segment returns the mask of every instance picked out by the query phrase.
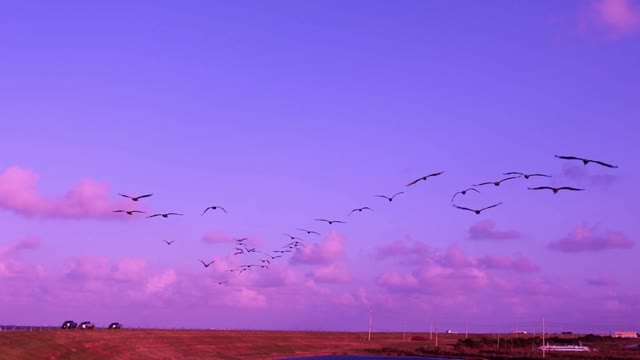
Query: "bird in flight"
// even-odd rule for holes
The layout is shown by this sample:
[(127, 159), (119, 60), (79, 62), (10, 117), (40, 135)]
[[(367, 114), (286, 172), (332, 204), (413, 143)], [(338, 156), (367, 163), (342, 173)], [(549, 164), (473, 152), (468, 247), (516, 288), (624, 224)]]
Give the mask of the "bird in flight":
[(480, 193), (477, 189), (473, 188), (467, 188), (467, 189), (460, 191), (456, 192), (453, 196), (451, 200), (453, 203), (453, 201), (458, 194), (465, 195), (468, 191), (472, 190), (478, 193)]
[(154, 194), (148, 194), (137, 196), (132, 197), (132, 196), (127, 195), (119, 193), (118, 195), (131, 199), (133, 201), (137, 201), (143, 198), (150, 197)]
[(167, 245), (170, 245), (174, 242), (176, 241), (174, 240), (171, 241), (163, 240), (166, 244), (167, 242)]
[(243, 238), (239, 239), (237, 239), (234, 241), (238, 244), (242, 244), (245, 240), (246, 242), (247, 238)]
[(346, 224), (346, 222), (337, 220), (318, 219), (314, 219), (317, 221), (321, 221), (328, 222), (330, 224), (337, 223), (341, 223)]
[(305, 241), (302, 239), (289, 234), (284, 233), (283, 235), (287, 236), (292, 240), (296, 240)]
[(438, 176), (444, 173), (444, 171), (440, 171), (442, 172), (433, 173), (419, 178), (406, 185), (407, 187), (410, 186), (411, 186), (419, 182), (424, 180), (425, 181), (430, 177)]
[(298, 228), (297, 230), (305, 232), (308, 234), (313, 234), (320, 235), (319, 233), (315, 231), (309, 230)]
[(359, 211), (357, 212), (362, 212), (364, 210), (368, 210), (373, 211), (372, 209), (366, 206), (365, 207), (353, 209), (348, 215), (349, 216), (354, 212)]
[(399, 192), (390, 197), (383, 195), (376, 195), (376, 197), (381, 197), (386, 199), (391, 202), (397, 195), (404, 194), (404, 192)]
[(484, 210), (492, 208), (502, 204), (502, 202), (500, 202), (493, 205), (480, 209), (472, 209), (455, 205), (455, 203), (453, 206), (459, 209), (475, 212), (476, 214), (480, 214)]
[(224, 285), (222, 284), (229, 282), (227, 281), (217, 281), (215, 282), (219, 285)]
[(611, 168), (618, 168), (618, 166), (615, 166), (601, 161), (583, 158), (579, 157), (571, 156), (563, 156), (555, 155), (556, 158), (567, 160), (579, 160), (583, 162), (585, 166), (589, 163), (591, 162), (596, 163), (603, 166)]
[(212, 261), (209, 263), (205, 263), (204, 261), (200, 260), (200, 261), (204, 266), (205, 268), (208, 267), (216, 261)]
[(553, 176), (537, 173), (527, 174), (519, 172), (509, 172), (507, 173), (502, 174), (505, 175), (516, 175), (526, 178), (524, 179), (528, 179), (531, 177), (551, 177)]
[(547, 186), (539, 186), (541, 187), (529, 188), (527, 189), (532, 190), (540, 190), (545, 189), (552, 190), (554, 194), (556, 194), (561, 190), (581, 191), (583, 191), (586, 189), (582, 189), (571, 187), (566, 186), (564, 187), (560, 187), (556, 188)]
[(220, 206), (210, 206), (205, 209), (201, 215), (201, 216), (205, 214), (209, 209), (214, 210), (219, 209), (227, 213), (226, 209)]
[(115, 210), (114, 213), (121, 213), (123, 212), (129, 214), (127, 215), (132, 215), (134, 213), (145, 213), (144, 211), (134, 210)]
[(156, 216), (161, 216), (165, 218), (168, 218), (168, 216), (173, 215), (177, 215), (181, 216), (185, 214), (175, 213), (171, 212), (173, 213), (161, 213), (152, 215), (147, 217), (147, 218), (158, 217)]
[(478, 184), (474, 184), (473, 186), (480, 186), (494, 184), (492, 185), (498, 186), (503, 182), (511, 179), (515, 179), (519, 177), (520, 176), (512, 176), (514, 177), (509, 177), (502, 179), (498, 181), (493, 182), (491, 181)]

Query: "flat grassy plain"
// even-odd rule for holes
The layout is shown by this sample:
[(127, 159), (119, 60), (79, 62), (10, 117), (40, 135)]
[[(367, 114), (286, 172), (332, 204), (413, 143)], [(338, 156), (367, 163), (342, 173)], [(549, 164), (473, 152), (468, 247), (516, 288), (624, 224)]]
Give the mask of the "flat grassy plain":
[[(300, 356), (323, 355), (405, 355), (475, 359), (540, 359), (542, 354), (537, 348), (540, 344), (539, 338), (508, 335), (500, 335), (500, 349), (494, 335), (470, 335), (466, 341), (463, 334), (439, 334), (437, 349), (434, 340), (429, 340), (429, 334), (406, 334), (406, 341), (401, 333), (372, 333), (371, 341), (367, 341), (366, 333), (341, 332), (230, 331), (214, 330), (150, 330), (128, 329), (114, 330), (97, 329), (85, 330), (0, 331), (0, 359), (102, 359), (207, 359), (228, 360), (247, 359), (266, 360)], [(627, 345), (640, 343), (640, 339), (614, 339), (607, 337), (581, 337), (583, 344), (599, 350), (588, 353), (546, 353), (548, 359), (640, 359), (640, 350), (623, 349)], [(577, 344), (578, 336), (563, 336), (556, 339)], [(415, 336), (419, 340), (408, 340)]]

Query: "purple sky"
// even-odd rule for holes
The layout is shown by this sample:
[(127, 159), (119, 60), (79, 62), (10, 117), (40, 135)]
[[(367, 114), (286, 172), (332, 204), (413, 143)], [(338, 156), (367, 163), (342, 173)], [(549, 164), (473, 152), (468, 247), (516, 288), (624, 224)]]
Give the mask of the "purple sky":
[[(404, 320), (409, 331), (428, 331), (432, 319), (443, 329), (477, 332), (539, 330), (543, 316), (551, 331), (585, 331), (640, 330), (639, 249), (636, 204), (640, 203), (638, 148), (640, 105), (640, 2), (619, 0), (577, 1), (506, 1), (274, 1), (108, 2), (23, 2), (4, 5), (0, 17), (0, 265), (0, 324), (60, 324), (63, 320), (93, 321), (100, 327), (117, 320), (130, 327), (305, 329), (367, 330), (367, 309), (373, 309), (373, 330), (401, 331)], [(275, 261), (270, 269), (238, 274), (223, 271), (264, 257), (233, 254), (233, 238), (248, 237), (251, 244), (264, 252), (280, 249), (288, 240), (282, 232), (304, 237), (306, 248)], [(478, 215), (451, 207), (451, 195), (475, 183), (500, 179), (507, 171), (542, 172), (553, 178), (516, 179), (456, 198), (457, 205), (480, 208), (502, 200), (503, 204)], [(151, 212), (183, 212), (183, 217), (149, 219), (110, 212), (123, 207)], [(617, 169), (554, 158), (554, 154), (581, 156), (614, 163)], [(528, 191), (527, 186), (579, 186), (584, 192)], [(413, 179), (439, 170), (446, 173), (406, 188)], [(137, 204), (116, 194), (155, 194)], [(390, 203), (373, 195), (407, 191)], [(314, 218), (346, 219), (347, 225), (314, 222)], [(199, 216), (205, 207), (218, 204), (228, 209)], [(375, 210), (346, 216), (350, 210), (363, 205)], [(322, 236), (302, 234), (299, 227), (317, 230)], [(197, 259), (217, 261), (206, 269)]]

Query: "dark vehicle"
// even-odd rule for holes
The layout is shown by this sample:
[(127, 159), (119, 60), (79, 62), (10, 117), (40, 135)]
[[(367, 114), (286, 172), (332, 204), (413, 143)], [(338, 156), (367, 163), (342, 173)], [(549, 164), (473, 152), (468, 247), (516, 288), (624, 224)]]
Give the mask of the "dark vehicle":
[(70, 321), (66, 321), (62, 324), (61, 329), (73, 329), (77, 328), (77, 323), (73, 321), (69, 320)]
[(95, 327), (95, 325), (89, 321), (86, 321), (79, 324), (78, 328), (83, 329), (94, 329)]
[(115, 323), (111, 323), (108, 328), (111, 329), (121, 329), (123, 325), (118, 322), (113, 322)]

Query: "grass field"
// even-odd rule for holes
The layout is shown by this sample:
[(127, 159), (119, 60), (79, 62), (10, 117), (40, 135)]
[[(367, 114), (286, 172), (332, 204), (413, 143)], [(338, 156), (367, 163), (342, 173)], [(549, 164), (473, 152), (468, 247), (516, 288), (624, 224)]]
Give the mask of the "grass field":
[[(498, 339), (491, 335), (469, 335), (469, 340), (464, 340), (464, 334), (439, 334), (438, 339), (438, 349), (427, 334), (407, 334), (404, 342), (402, 333), (373, 333), (371, 341), (367, 341), (365, 333), (325, 332), (232, 331), (206, 330), (141, 330), (133, 329), (111, 330), (98, 329), (88, 330), (0, 331), (0, 359), (137, 359), (217, 359), (221, 360), (252, 359), (263, 360), (299, 356), (344, 354), (395, 355), (413, 355), (475, 359), (540, 359), (542, 354), (536, 348), (540, 345), (539, 338), (508, 335), (502, 335), (498, 349)], [(640, 350), (623, 349), (625, 345), (640, 343), (640, 339), (618, 339), (593, 337), (581, 337), (583, 344), (599, 350), (591, 353), (546, 353), (548, 359), (640, 359)], [(577, 338), (565, 336), (556, 340), (577, 343)], [(422, 336), (422, 340), (408, 340), (413, 336)]]

